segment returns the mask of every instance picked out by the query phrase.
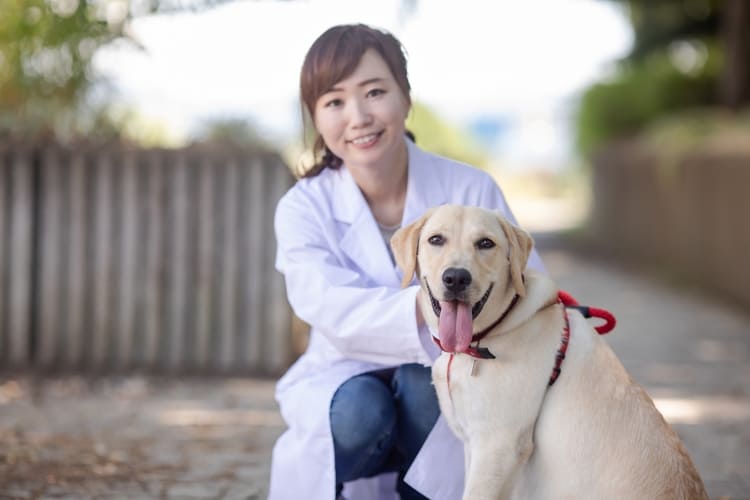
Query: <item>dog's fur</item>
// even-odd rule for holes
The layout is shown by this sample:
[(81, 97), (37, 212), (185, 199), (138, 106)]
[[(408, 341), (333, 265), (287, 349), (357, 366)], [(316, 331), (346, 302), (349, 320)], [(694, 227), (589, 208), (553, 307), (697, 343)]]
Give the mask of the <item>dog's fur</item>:
[[(416, 271), (421, 284), (419, 303), (423, 316), (432, 330), (438, 332), (438, 313), (433, 308), (427, 284), (437, 300), (458, 300), (474, 305), (493, 283), (492, 292), (472, 324), (474, 334), (492, 324), (509, 306), (515, 293), (521, 297), (505, 319), (481, 341), (497, 358), (477, 360), (466, 354), (441, 354), (433, 368), (433, 378), (444, 417), (465, 446), (465, 500), (500, 499), (638, 499), (708, 499), (702, 481), (679, 438), (662, 417), (645, 391), (632, 380), (612, 351), (578, 312), (568, 311), (571, 335), (561, 374), (553, 386), (547, 387), (565, 324), (563, 309), (557, 301), (557, 287), (545, 275), (524, 270), (533, 244), (532, 237), (494, 212), (477, 208), (444, 206), (428, 211), (422, 218), (397, 232), (391, 241), (396, 261), (404, 272), (404, 285), (408, 284)], [(471, 283), (460, 293), (451, 295), (441, 276), (447, 268), (461, 268), (471, 273)]]

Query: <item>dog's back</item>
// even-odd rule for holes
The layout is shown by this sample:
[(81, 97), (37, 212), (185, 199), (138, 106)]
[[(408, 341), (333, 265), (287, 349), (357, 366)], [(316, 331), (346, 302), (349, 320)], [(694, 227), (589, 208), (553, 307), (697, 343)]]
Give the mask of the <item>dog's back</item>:
[(666, 422), (642, 387), (633, 381), (607, 344), (577, 312), (569, 312), (571, 336), (562, 374), (555, 384), (548, 390), (538, 418), (535, 433), (535, 448), (516, 490), (515, 498), (636, 499), (707, 499), (702, 482), (690, 458), (676, 434)]

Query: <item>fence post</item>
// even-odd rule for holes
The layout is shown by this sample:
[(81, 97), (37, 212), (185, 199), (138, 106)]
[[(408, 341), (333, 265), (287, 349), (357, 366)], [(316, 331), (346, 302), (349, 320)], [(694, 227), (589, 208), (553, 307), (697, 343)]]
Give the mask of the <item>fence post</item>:
[(217, 167), (206, 155), (199, 155), (195, 168), (197, 184), (196, 188), (197, 194), (193, 201), (196, 218), (194, 222), (196, 226), (194, 243), (196, 247), (197, 255), (194, 266), (193, 299), (192, 309), (195, 315), (193, 333), (193, 353), (197, 368), (204, 369), (210, 365), (211, 338), (212, 330), (211, 312), (214, 306), (213, 299), (213, 292), (215, 280), (214, 255), (217, 250), (218, 243), (215, 238), (216, 208), (214, 196), (215, 190)]
[(8, 357), (7, 351), (9, 344), (5, 333), (9, 331), (8, 317), (8, 313), (5, 308), (7, 293), (10, 289), (10, 274), (8, 266), (9, 253), (6, 249), (9, 239), (4, 237), (9, 233), (9, 223), (10, 217), (8, 208), (10, 207), (10, 191), (11, 175), (10, 160), (11, 156), (6, 151), (0, 150), (0, 363), (5, 364)]
[(220, 266), (219, 275), (220, 287), (217, 293), (218, 324), (217, 329), (219, 345), (217, 351), (218, 357), (217, 361), (218, 367), (224, 372), (235, 366), (237, 345), (236, 333), (238, 326), (237, 318), (238, 308), (238, 261), (241, 257), (238, 252), (239, 239), (238, 234), (238, 220), (240, 220), (238, 206), (240, 197), (239, 168), (236, 158), (232, 156), (222, 168), (220, 191), (221, 206), (218, 215), (220, 219), (218, 224), (221, 231), (220, 246)]
[(187, 216), (188, 212), (188, 167), (185, 152), (179, 152), (174, 163), (170, 168), (171, 176), (171, 185), (169, 195), (170, 204), (167, 222), (167, 237), (170, 241), (170, 252), (167, 256), (169, 269), (168, 275), (170, 279), (168, 289), (168, 294), (169, 303), (167, 309), (168, 328), (162, 333), (167, 335), (167, 341), (166, 364), (169, 369), (176, 370), (183, 366), (183, 360), (186, 353), (185, 344), (186, 310), (188, 306), (186, 290), (188, 266), (189, 266), (187, 250), (188, 240)]
[(145, 366), (155, 369), (158, 365), (160, 347), (159, 336), (168, 334), (168, 330), (164, 328), (168, 301), (166, 299), (164, 281), (161, 276), (165, 274), (168, 260), (164, 258), (164, 237), (168, 232), (168, 227), (165, 223), (167, 213), (166, 197), (166, 159), (164, 154), (151, 153), (144, 164), (140, 166), (140, 174), (146, 177), (145, 209), (146, 215), (144, 270), (140, 291), (142, 295), (141, 321), (142, 337), (142, 359)]
[(56, 148), (46, 147), (39, 150), (41, 187), (39, 201), (39, 251), (40, 258), (39, 267), (39, 285), (36, 291), (38, 310), (38, 325), (36, 349), (34, 362), (48, 368), (54, 364), (61, 346), (60, 337), (64, 330), (62, 318), (62, 296), (59, 292), (62, 286), (64, 269), (60, 253), (65, 251), (66, 243), (63, 229), (66, 221), (65, 212), (65, 198), (63, 192), (63, 168), (60, 156), (62, 152)]
[(244, 320), (243, 324), (244, 346), (242, 361), (246, 366), (257, 367), (262, 363), (265, 340), (264, 336), (269, 332), (264, 331), (263, 316), (262, 262), (265, 240), (271, 236), (263, 233), (263, 219), (268, 216), (268, 211), (264, 206), (264, 195), (267, 176), (264, 162), (259, 156), (249, 160), (244, 169), (243, 196), (244, 200), (242, 204), (244, 224), (242, 230), (243, 240), (241, 248), (245, 261), (241, 275), (243, 288), (243, 301), (241, 305)]
[[(291, 315), (286, 301), (285, 284), (283, 278), (273, 265), (269, 265), (265, 271), (265, 275), (268, 291), (268, 297), (272, 298), (266, 309), (266, 331), (269, 338), (266, 369), (271, 373), (278, 373), (283, 370), (290, 361), (291, 347)], [(276, 249), (273, 215), (275, 207), (272, 201), (280, 199), (289, 187), (291, 176), (286, 166), (275, 157), (270, 161), (266, 162), (266, 168), (270, 169), (271, 179), (265, 205), (268, 211), (264, 224), (264, 232), (268, 235), (270, 244), (265, 247), (269, 253), (265, 260), (271, 264), (274, 260)]]
[(11, 366), (23, 366), (29, 363), (29, 351), (31, 339), (31, 277), (35, 274), (32, 268), (34, 209), (34, 175), (33, 152), (25, 147), (20, 149), (11, 158), (11, 173), (9, 241), (8, 263), (9, 267), (8, 337), (7, 335), (8, 361)]
[(66, 195), (69, 200), (68, 247), (68, 258), (65, 264), (68, 272), (68, 281), (67, 286), (63, 291), (66, 297), (67, 310), (65, 330), (67, 333), (64, 365), (69, 368), (79, 366), (83, 363), (84, 341), (84, 324), (85, 299), (86, 245), (87, 228), (86, 221), (87, 195), (85, 179), (87, 169), (84, 153), (79, 151), (70, 153), (69, 186)]
[(115, 338), (113, 343), (117, 348), (115, 353), (116, 365), (120, 370), (133, 366), (134, 344), (135, 297), (135, 278), (137, 270), (138, 244), (139, 237), (137, 228), (139, 201), (136, 176), (137, 172), (136, 159), (132, 151), (122, 152), (122, 161), (116, 173), (115, 198), (118, 218), (116, 224), (119, 235), (118, 251), (112, 257), (116, 280), (115, 301), (117, 305), (113, 312), (117, 315), (112, 325)]

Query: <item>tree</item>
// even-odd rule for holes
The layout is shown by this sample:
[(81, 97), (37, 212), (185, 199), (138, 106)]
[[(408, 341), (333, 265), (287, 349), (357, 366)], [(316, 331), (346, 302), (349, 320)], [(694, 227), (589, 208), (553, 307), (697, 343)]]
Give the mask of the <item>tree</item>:
[(745, 104), (750, 103), (750, 7), (746, 0), (725, 0), (724, 12), (721, 29), (726, 62), (722, 76), (720, 89), (722, 102), (730, 108), (736, 109)]
[(635, 34), (634, 47), (627, 60), (638, 63), (655, 54), (670, 50), (679, 42), (697, 42), (716, 45), (721, 54), (722, 65), (716, 89), (719, 102), (729, 108), (736, 109), (750, 102), (750, 7), (747, 0), (617, 0), (627, 5)]
[(646, 127), (665, 117), (690, 110), (718, 107), (737, 110), (750, 104), (750, 9), (747, 0), (616, 0), (627, 7), (634, 34), (634, 43), (630, 54), (620, 62), (614, 76), (592, 86), (583, 95), (577, 118), (577, 142), (579, 148), (586, 156), (611, 139), (639, 133)]
[(125, 37), (124, 30), (127, 14), (106, 8), (108, 3), (97, 5), (71, 0), (0, 0), (2, 15), (0, 19), (0, 108), (0, 128), (5, 133), (38, 133), (71, 126), (75, 113), (85, 97), (86, 91), (94, 79), (91, 73), (91, 61), (97, 48), (116, 39)]
[(108, 118), (105, 112), (106, 103), (97, 103), (92, 97), (92, 90), (103, 83), (103, 79), (92, 71), (92, 59), (100, 47), (118, 40), (138, 44), (128, 33), (129, 22), (137, 16), (179, 11), (194, 11), (208, 8), (231, 0), (143, 0), (139, 2), (126, 0), (0, 0), (0, 123), (0, 137), (11, 135), (52, 135), (63, 137), (84, 133), (114, 136), (118, 135), (118, 125)]

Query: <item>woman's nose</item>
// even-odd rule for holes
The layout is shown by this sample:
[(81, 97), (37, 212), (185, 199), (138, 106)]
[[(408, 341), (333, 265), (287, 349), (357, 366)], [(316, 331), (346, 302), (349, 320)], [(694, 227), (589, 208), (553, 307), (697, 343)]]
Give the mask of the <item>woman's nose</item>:
[(363, 100), (353, 100), (350, 110), (350, 126), (359, 127), (369, 125), (372, 120), (372, 116), (368, 104)]

